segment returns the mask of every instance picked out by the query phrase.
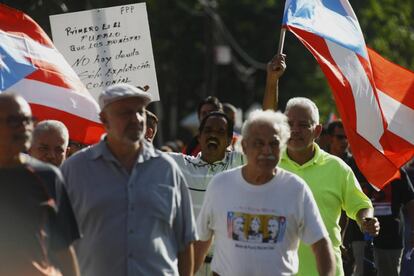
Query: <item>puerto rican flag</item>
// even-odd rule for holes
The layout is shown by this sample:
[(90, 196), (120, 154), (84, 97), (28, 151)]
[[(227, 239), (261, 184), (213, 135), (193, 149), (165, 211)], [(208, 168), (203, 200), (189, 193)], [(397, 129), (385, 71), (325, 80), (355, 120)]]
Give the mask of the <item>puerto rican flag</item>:
[(378, 54), (367, 48), (357, 19), (348, 1), (344, 0), (287, 0), (284, 13), (283, 25), (295, 35), (308, 49), (314, 55), (327, 78), (332, 91), (349, 140), (352, 152), (359, 168), (370, 183), (380, 189), (394, 179), (399, 177), (399, 168), (414, 156), (414, 73), (387, 61)]
[(71, 140), (87, 144), (97, 143), (104, 131), (99, 119), (99, 107), (70, 66), (54, 46), (44, 31), (27, 15), (10, 7), (0, 4), (0, 92), (14, 93), (23, 96), (29, 103), (35, 117), (40, 120), (51, 119), (62, 121), (68, 128)]

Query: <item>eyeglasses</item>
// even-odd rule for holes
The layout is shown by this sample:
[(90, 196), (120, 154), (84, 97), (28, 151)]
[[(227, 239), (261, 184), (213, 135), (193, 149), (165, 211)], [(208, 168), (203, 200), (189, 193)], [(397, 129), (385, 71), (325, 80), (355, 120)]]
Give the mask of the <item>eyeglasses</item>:
[(343, 140), (347, 139), (347, 136), (345, 135), (335, 134), (337, 135), (333, 135), (339, 140)]
[(15, 115), (11, 115), (5, 118), (0, 118), (0, 122), (3, 123), (5, 123), (8, 127), (13, 128), (17, 128), (23, 125), (24, 126), (26, 126), (33, 123), (35, 120), (35, 118), (31, 116), (23, 116)]

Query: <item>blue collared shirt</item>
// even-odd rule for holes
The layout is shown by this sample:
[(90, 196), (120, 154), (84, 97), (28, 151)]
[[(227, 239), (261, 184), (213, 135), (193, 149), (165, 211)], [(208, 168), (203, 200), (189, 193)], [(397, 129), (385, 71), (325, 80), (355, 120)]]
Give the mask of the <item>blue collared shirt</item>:
[(74, 209), (80, 230), (83, 236), (76, 246), (80, 266), (82, 275), (90, 276), (137, 275), (178, 275), (178, 252), (182, 251), (189, 242), (197, 240), (194, 217), (192, 210), (191, 201), (185, 180), (180, 170), (172, 159), (154, 148), (149, 143), (145, 142), (130, 175), (110, 151), (104, 138), (100, 143), (73, 156), (63, 164), (62, 171), (66, 181), (67, 190)]

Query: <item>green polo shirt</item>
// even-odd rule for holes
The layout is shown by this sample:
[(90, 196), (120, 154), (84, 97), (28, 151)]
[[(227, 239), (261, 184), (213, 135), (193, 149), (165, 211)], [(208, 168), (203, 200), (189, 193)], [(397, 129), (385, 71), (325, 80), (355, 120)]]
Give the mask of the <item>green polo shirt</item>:
[[(333, 245), (336, 258), (337, 275), (343, 275), (340, 247), (341, 239), (339, 221), (341, 214), (341, 210), (345, 211), (348, 217), (355, 220), (356, 215), (359, 210), (366, 208), (372, 208), (371, 200), (362, 192), (359, 184), (349, 166), (339, 158), (323, 151), (315, 143), (315, 154), (313, 158), (304, 164), (300, 165), (290, 159), (286, 151), (283, 152), (279, 166), (284, 169), (296, 174), (306, 181), (313, 194)], [(299, 249), (299, 271), (298, 275), (304, 275), (309, 276), (318, 275), (315, 258), (309, 245), (301, 243)]]

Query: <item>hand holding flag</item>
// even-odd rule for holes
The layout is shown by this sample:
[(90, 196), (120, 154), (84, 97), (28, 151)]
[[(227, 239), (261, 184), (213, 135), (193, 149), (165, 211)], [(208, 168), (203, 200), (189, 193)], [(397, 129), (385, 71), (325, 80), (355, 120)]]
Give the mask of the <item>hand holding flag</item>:
[(278, 81), (285, 71), (287, 66), (285, 61), (286, 55), (282, 54), (278, 54), (273, 57), (271, 61), (267, 65), (267, 78), (265, 92), (263, 102), (263, 110), (270, 109), (276, 109), (278, 105)]

